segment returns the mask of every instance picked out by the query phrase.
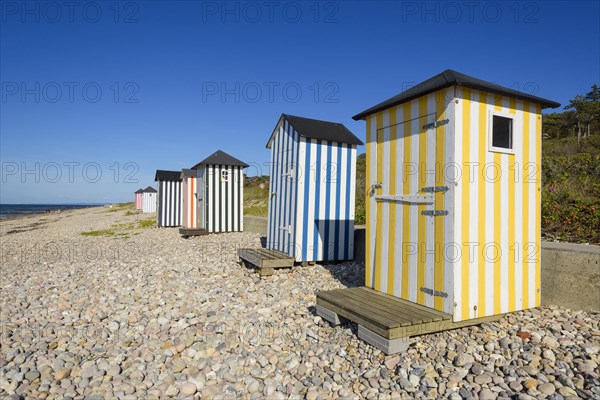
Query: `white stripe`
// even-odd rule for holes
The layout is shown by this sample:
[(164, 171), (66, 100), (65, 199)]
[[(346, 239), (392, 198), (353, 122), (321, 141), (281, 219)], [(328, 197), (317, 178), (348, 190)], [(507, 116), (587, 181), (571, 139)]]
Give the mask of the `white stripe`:
[[(462, 229), (462, 220), (455, 218), (454, 214), (459, 207), (456, 207), (455, 187), (456, 177), (454, 176), (455, 170), (451, 167), (456, 165), (455, 161), (456, 141), (456, 121), (460, 119), (460, 130), (457, 131), (462, 133), (462, 112), (457, 119), (457, 114), (456, 110), (459, 106), (455, 101), (454, 88), (449, 88), (445, 90), (444, 105), (446, 108), (446, 114), (445, 118), (451, 121), (446, 127), (445, 134), (445, 147), (444, 151), (445, 159), (439, 161), (444, 167), (449, 165), (449, 169), (442, 168), (441, 173), (443, 174), (445, 185), (449, 188), (449, 192), (444, 196), (444, 209), (451, 211), (451, 217), (445, 219), (444, 228), (444, 238), (441, 257), (443, 257), (444, 271), (444, 291), (447, 291), (449, 297), (444, 300), (444, 312), (451, 314), (456, 310), (460, 310), (459, 306), (455, 308), (452, 299), (456, 298), (455, 293), (458, 293), (462, 297), (462, 291), (455, 292), (454, 288), (454, 279), (461, 280), (461, 273), (455, 274), (457, 264), (461, 266), (458, 256), (457, 250), (458, 248), (454, 233), (457, 232), (456, 221), (460, 221), (458, 224), (458, 229)], [(444, 247), (448, 247), (448, 253), (444, 254)], [(462, 146), (462, 139), (460, 143)]]
[[(394, 283), (393, 294), (399, 297), (401, 296), (403, 264), (402, 259), (403, 229), (403, 207), (400, 203), (396, 203), (396, 221), (392, 221), (395, 223), (395, 243), (393, 244), (394, 250), (394, 263), (392, 267), (394, 270)], [(396, 193), (394, 194), (404, 194), (403, 181), (403, 166), (402, 161), (404, 157), (404, 133), (405, 125), (403, 119), (403, 107), (400, 105), (396, 107), (396, 120), (397, 124), (396, 131)]]
[[(523, 292), (522, 288), (523, 280), (523, 230), (518, 228), (522, 226), (523, 216), (523, 172), (522, 168), (523, 162), (523, 146), (516, 143), (522, 143), (522, 138), (520, 136), (514, 137), (515, 149), (515, 215), (515, 243), (509, 245), (514, 246), (515, 264), (515, 306), (516, 310), (523, 309)], [(515, 117), (515, 126), (518, 127), (518, 132), (524, 133), (523, 105), (523, 101), (518, 101), (516, 107), (518, 111)]]
[[(471, 131), (470, 138), (470, 150), (469, 163), (477, 163), (466, 166), (469, 170), (469, 180), (463, 184), (470, 185), (470, 201), (468, 213), (469, 233), (469, 237), (467, 251), (470, 253), (464, 256), (469, 257), (469, 264), (470, 272), (469, 281), (470, 285), (469, 290), (469, 315), (474, 317), (474, 307), (478, 304), (479, 286), (479, 274), (480, 256), (483, 244), (478, 242), (479, 228), (478, 220), (479, 212), (479, 193), (480, 189), (484, 183), (479, 169), (484, 160), (479, 160), (479, 153), (480, 139), (486, 134), (483, 132), (479, 132), (479, 104), (475, 99), (479, 99), (480, 92), (476, 91), (472, 91), (471, 98), (471, 116), (470, 127)], [(472, 178), (470, 175), (471, 171), (473, 174)], [(478, 314), (481, 314), (481, 309)]]
[(307, 139), (307, 143), (308, 147), (306, 151), (310, 151), (310, 156), (311, 164), (308, 177), (309, 179), (308, 186), (309, 184), (309, 201), (308, 214), (306, 217), (308, 222), (307, 241), (307, 247), (308, 245), (307, 253), (308, 259), (304, 261), (314, 261), (313, 253), (316, 249), (313, 248), (315, 231), (314, 227), (315, 221), (315, 201), (312, 199), (315, 199), (316, 177), (316, 168), (318, 167), (316, 164), (316, 141), (312, 139)]
[(508, 300), (509, 286), (508, 267), (509, 259), (512, 255), (509, 248), (508, 237), (508, 224), (507, 211), (509, 203), (508, 194), (509, 182), (508, 155), (503, 154), (501, 160), (502, 178), (500, 183), (501, 187), (501, 204), (506, 205), (502, 211), (501, 226), (501, 235), (500, 240), (502, 252), (502, 256), (500, 265), (501, 269), (501, 277), (500, 281), (501, 293), (501, 312), (503, 313), (514, 310), (508, 310)]
[[(376, 223), (370, 223), (376, 221), (376, 202), (373, 195), (371, 196), (367, 193), (366, 206), (369, 207), (369, 211), (370, 221), (366, 222), (371, 224), (369, 232), (369, 243), (370, 253), (369, 255), (371, 263), (371, 281), (374, 286), (375, 280), (375, 271), (377, 267), (377, 261), (375, 257), (376, 249), (375, 243), (376, 231)], [(367, 143), (371, 157), (367, 158), (366, 162), (370, 163), (369, 168), (370, 175), (367, 178), (367, 191), (369, 190), (368, 188), (377, 183), (377, 134), (377, 130), (376, 115), (372, 115), (370, 119), (371, 123), (370, 131), (371, 133), (371, 141)]]
[[(333, 142), (332, 141), (330, 166), (331, 172), (330, 181), (326, 184), (330, 185), (330, 212), (327, 218), (328, 221), (336, 221), (336, 208), (339, 201), (339, 194), (337, 193), (338, 175), (338, 168), (340, 167), (338, 157), (338, 152), (337, 150), (341, 143)], [(335, 236), (335, 226), (331, 222), (327, 222), (331, 226), (329, 226), (328, 248), (328, 260), (336, 260), (337, 258), (334, 252), (336, 247)]]
[[(435, 221), (433, 217), (429, 217), (425, 218), (426, 240), (425, 244), (426, 250), (425, 286), (428, 288), (434, 288), (435, 270), (434, 260), (435, 242)], [(436, 128), (427, 130), (424, 134), (426, 135), (426, 162), (425, 166), (426, 170), (425, 181), (427, 187), (435, 186), (435, 169), (437, 144), (436, 141)], [(427, 123), (435, 122), (436, 103), (435, 102), (435, 94), (429, 94), (427, 97), (427, 114), (434, 114), (427, 118)], [(434, 297), (426, 294), (425, 298), (427, 307), (434, 307)]]
[(304, 214), (304, 190), (308, 190), (307, 181), (309, 181), (308, 176), (311, 170), (305, 170), (304, 165), (306, 154), (306, 139), (301, 136), (298, 151), (298, 159), (296, 171), (297, 199), (295, 225), (294, 232), (295, 230), (295, 242), (296, 246), (295, 250), (296, 254), (296, 261), (302, 261), (302, 242), (304, 227), (303, 228)]
[[(529, 234), (527, 251), (524, 257), (528, 258), (529, 264), (529, 307), (535, 306), (535, 274), (536, 264), (533, 260), (541, 255), (533, 254), (533, 245), (537, 245), (536, 232), (536, 209), (535, 205), (536, 187), (535, 176), (533, 173), (533, 167), (529, 167), (524, 170), (529, 176), (524, 178), (530, 182), (527, 184), (529, 192), (529, 200), (530, 204), (525, 206), (530, 207), (529, 218)], [(530, 136), (529, 140), (530, 146), (529, 153), (529, 163), (535, 163), (537, 157), (536, 152), (536, 142), (536, 120), (537, 116), (536, 112), (536, 108), (534, 104), (530, 104)]]
[(348, 202), (345, 194), (347, 190), (348, 186), (347, 186), (349, 177), (348, 176), (347, 169), (349, 160), (348, 154), (347, 154), (349, 145), (339, 143), (338, 145), (342, 147), (341, 155), (341, 159), (338, 160), (338, 168), (341, 168), (341, 173), (340, 192), (338, 200), (340, 205), (340, 220), (344, 222), (343, 224), (339, 223), (339, 245), (337, 255), (337, 260), (342, 260), (344, 257), (344, 250), (349, 243), (346, 236), (346, 225), (350, 221), (345, 220), (346, 210), (348, 206)]
[[(383, 202), (380, 206), (382, 214), (381, 238), (377, 238), (381, 243), (381, 253), (376, 256), (380, 258), (377, 263), (380, 269), (380, 290), (387, 293), (387, 282), (389, 266), (388, 264), (389, 238), (389, 222), (390, 217), (389, 212), (389, 202)], [(378, 158), (382, 158), (383, 163), (382, 190), (382, 195), (390, 195), (390, 181), (389, 171), (390, 159), (390, 145), (389, 110), (384, 110), (382, 117), (382, 130), (378, 131), (378, 137), (381, 132), (383, 139), (383, 154), (378, 154)]]

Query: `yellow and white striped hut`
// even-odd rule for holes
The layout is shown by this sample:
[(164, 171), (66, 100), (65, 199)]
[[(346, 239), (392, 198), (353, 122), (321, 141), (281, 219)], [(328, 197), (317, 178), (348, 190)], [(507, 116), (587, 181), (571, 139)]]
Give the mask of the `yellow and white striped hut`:
[(559, 107), (558, 103), (487, 82), (452, 70), (447, 70), (353, 117), (366, 122), (367, 155), (366, 178), (368, 190), (366, 206), (366, 287), (449, 314), (455, 322), (500, 314), (540, 306), (541, 109)]

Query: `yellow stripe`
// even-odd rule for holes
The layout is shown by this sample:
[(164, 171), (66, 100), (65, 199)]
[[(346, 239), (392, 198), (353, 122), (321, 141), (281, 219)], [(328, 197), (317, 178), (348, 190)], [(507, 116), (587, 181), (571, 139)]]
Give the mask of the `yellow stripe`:
[[(381, 270), (382, 244), (383, 237), (382, 236), (382, 202), (376, 202), (376, 231), (375, 244), (376, 250), (374, 270), (375, 272), (374, 290), (381, 290)], [(377, 163), (377, 170), (376, 183), (383, 183), (383, 166), (384, 160), (383, 153), (384, 149), (383, 136), (383, 130), (381, 129), (383, 125), (383, 112), (376, 113), (376, 129), (377, 153), (376, 157)], [(382, 189), (378, 188), (376, 191), (375, 195), (378, 196), (382, 194)]]
[[(434, 289), (443, 292), (448, 292), (448, 288), (444, 288), (444, 265), (445, 257), (443, 257), (444, 245), (444, 218), (434, 218), (434, 236), (435, 234), (434, 245), (435, 252), (434, 259)], [(443, 125), (436, 129), (435, 134), (436, 141), (435, 144), (435, 186), (444, 186), (445, 144), (446, 127)], [(450, 94), (445, 90), (436, 93), (436, 107), (437, 121), (444, 120), (446, 115), (445, 110), (445, 98)], [(436, 209), (445, 210), (444, 198), (445, 196), (444, 192), (436, 192), (434, 203)], [(444, 298), (440, 296), (434, 296), (434, 308), (442, 312), (444, 308)]]
[(486, 93), (479, 91), (479, 125), (478, 129), (479, 141), (479, 166), (478, 170), (479, 178), (478, 225), (479, 225), (478, 234), (478, 242), (479, 246), (477, 250), (479, 255), (478, 258), (478, 299), (476, 317), (484, 316), (486, 307), (486, 292), (485, 288), (486, 276), (486, 261), (483, 253), (483, 247), (486, 243), (486, 191), (485, 170), (487, 147), (487, 139), (486, 122), (487, 118), (486, 107)]
[(372, 183), (371, 174), (370, 161), (374, 155), (372, 151), (372, 143), (371, 122), (372, 116), (370, 115), (366, 117), (366, 163), (366, 170), (365, 174), (366, 178), (365, 199), (366, 240), (365, 245), (365, 252), (366, 256), (365, 265), (365, 285), (368, 287), (372, 287), (371, 276), (372, 265), (371, 264), (372, 257), (370, 240), (372, 223), (370, 209), (371, 198), (370, 195), (370, 186)]
[[(389, 231), (388, 254), (388, 282), (387, 293), (394, 295), (394, 286), (396, 263), (395, 257), (396, 235), (395, 229), (396, 225), (396, 202), (389, 202)], [(397, 107), (393, 107), (390, 110), (389, 124), (390, 122), (390, 139), (389, 143), (390, 149), (390, 163), (389, 167), (390, 175), (390, 186), (389, 193), (393, 195), (397, 195), (396, 188), (396, 176), (397, 172), (396, 161), (397, 130), (396, 123), (396, 111)]]
[(540, 245), (541, 237), (541, 148), (542, 144), (541, 139), (541, 107), (536, 104), (536, 130), (535, 134), (536, 142), (536, 189), (535, 191), (536, 203), (535, 211), (536, 209), (535, 224), (536, 234), (535, 241), (536, 245), (535, 280), (535, 306), (538, 307), (541, 303), (541, 267), (540, 263), (541, 249)]
[[(410, 102), (402, 104), (403, 110), (403, 135), (402, 137), (404, 149), (402, 180), (403, 184), (402, 194), (412, 194), (411, 189), (410, 180), (406, 174), (406, 166), (410, 165), (411, 161), (411, 132), (412, 122), (410, 122), (411, 116), (411, 111)], [(410, 233), (411, 223), (415, 222), (410, 220), (410, 206), (404, 203), (401, 207), (403, 215), (403, 236), (402, 251), (406, 250), (405, 243), (410, 243)], [(409, 258), (403, 253), (401, 262), (402, 268), (402, 283), (401, 298), (409, 299)], [(411, 280), (415, 277), (410, 277)]]
[[(493, 240), (497, 248), (501, 243), (501, 225), (506, 213), (505, 207), (502, 207), (501, 200), (501, 175), (494, 178), (494, 205), (495, 209), (494, 213), (494, 231)], [(493, 283), (494, 293), (494, 299), (493, 314), (501, 314), (501, 293), (502, 289), (501, 284), (501, 257), (499, 252), (494, 259), (494, 279)], [(501, 163), (502, 154), (496, 152), (494, 155), (494, 175), (498, 170), (502, 174)], [(501, 111), (502, 97), (496, 94), (495, 99), (495, 111)], [(502, 250), (500, 245), (500, 251)]]
[(522, 184), (523, 196), (522, 205), (523, 203), (523, 242), (520, 249), (522, 266), (522, 308), (529, 308), (529, 263), (528, 259), (529, 225), (530, 201), (529, 190), (529, 184), (527, 180), (529, 157), (530, 135), (530, 120), (531, 116), (529, 110), (529, 103), (523, 102), (523, 146), (521, 151), (523, 152), (523, 163), (520, 172)]
[(469, 280), (470, 274), (469, 249), (466, 243), (470, 242), (469, 236), (470, 224), (470, 190), (471, 184), (470, 169), (468, 165), (470, 153), (470, 144), (471, 90), (464, 87), (463, 94), (463, 132), (456, 132), (456, 140), (462, 140), (462, 165), (463, 175), (461, 184), (462, 190), (462, 227), (461, 231), (462, 241), (462, 263), (461, 286), (462, 294), (455, 294), (456, 296), (461, 295), (462, 306), (461, 310), (462, 316), (462, 320), (470, 319), (469, 292)]
[[(515, 258), (516, 255), (514, 251), (515, 247), (515, 187), (516, 183), (515, 174), (515, 155), (511, 153), (508, 157), (508, 201), (508, 249), (506, 249), (508, 258), (508, 311), (511, 312), (516, 310), (516, 301), (515, 297), (516, 283)], [(514, 98), (510, 98), (509, 103), (509, 113), (516, 114), (516, 101)], [(513, 133), (513, 150), (515, 147), (515, 139)], [(513, 125), (515, 121), (513, 120)]]
[[(421, 304), (425, 304), (425, 293), (418, 289), (425, 286), (425, 279), (426, 265), (425, 261), (426, 227), (426, 216), (422, 216), (421, 212), (425, 210), (425, 205), (418, 205), (418, 249), (417, 272), (417, 303)], [(418, 99), (419, 119), (418, 133), (419, 144), (418, 177), (419, 187), (414, 189), (415, 192), (426, 185), (426, 171), (427, 149), (427, 141), (426, 132), (421, 127), (427, 123), (427, 100), (426, 96), (422, 96)]]

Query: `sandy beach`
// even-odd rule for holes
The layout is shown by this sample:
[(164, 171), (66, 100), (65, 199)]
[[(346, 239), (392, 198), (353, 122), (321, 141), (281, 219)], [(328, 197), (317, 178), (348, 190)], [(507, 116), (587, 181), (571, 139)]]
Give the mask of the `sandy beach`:
[(408, 352), (389, 357), (358, 339), (354, 323), (334, 328), (315, 314), (315, 291), (363, 285), (364, 264), (355, 262), (294, 268), (291, 272), (283, 270), (262, 279), (237, 263), (236, 248), (261, 246), (259, 233), (230, 233), (182, 239), (175, 228), (154, 228), (150, 220), (156, 215), (98, 207), (1, 221), (1, 312), (0, 397), (33, 399), (244, 398), (367, 398), (534, 399), (600, 398), (600, 315), (555, 307), (540, 308), (509, 314), (500, 321), (411, 339)]

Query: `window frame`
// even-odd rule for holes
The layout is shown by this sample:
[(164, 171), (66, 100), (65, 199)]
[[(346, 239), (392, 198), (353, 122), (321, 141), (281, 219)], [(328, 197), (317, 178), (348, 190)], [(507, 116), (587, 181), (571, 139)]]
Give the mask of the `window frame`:
[(220, 173), (221, 177), (221, 182), (229, 182), (229, 170), (227, 169), (222, 169)]
[[(488, 123), (488, 151), (515, 155), (515, 138), (516, 116), (517, 115), (502, 111), (491, 110), (489, 114)], [(511, 134), (510, 142), (512, 146), (512, 148), (497, 147), (493, 145), (493, 124), (494, 116), (497, 116), (507, 118), (512, 121), (510, 134)]]

